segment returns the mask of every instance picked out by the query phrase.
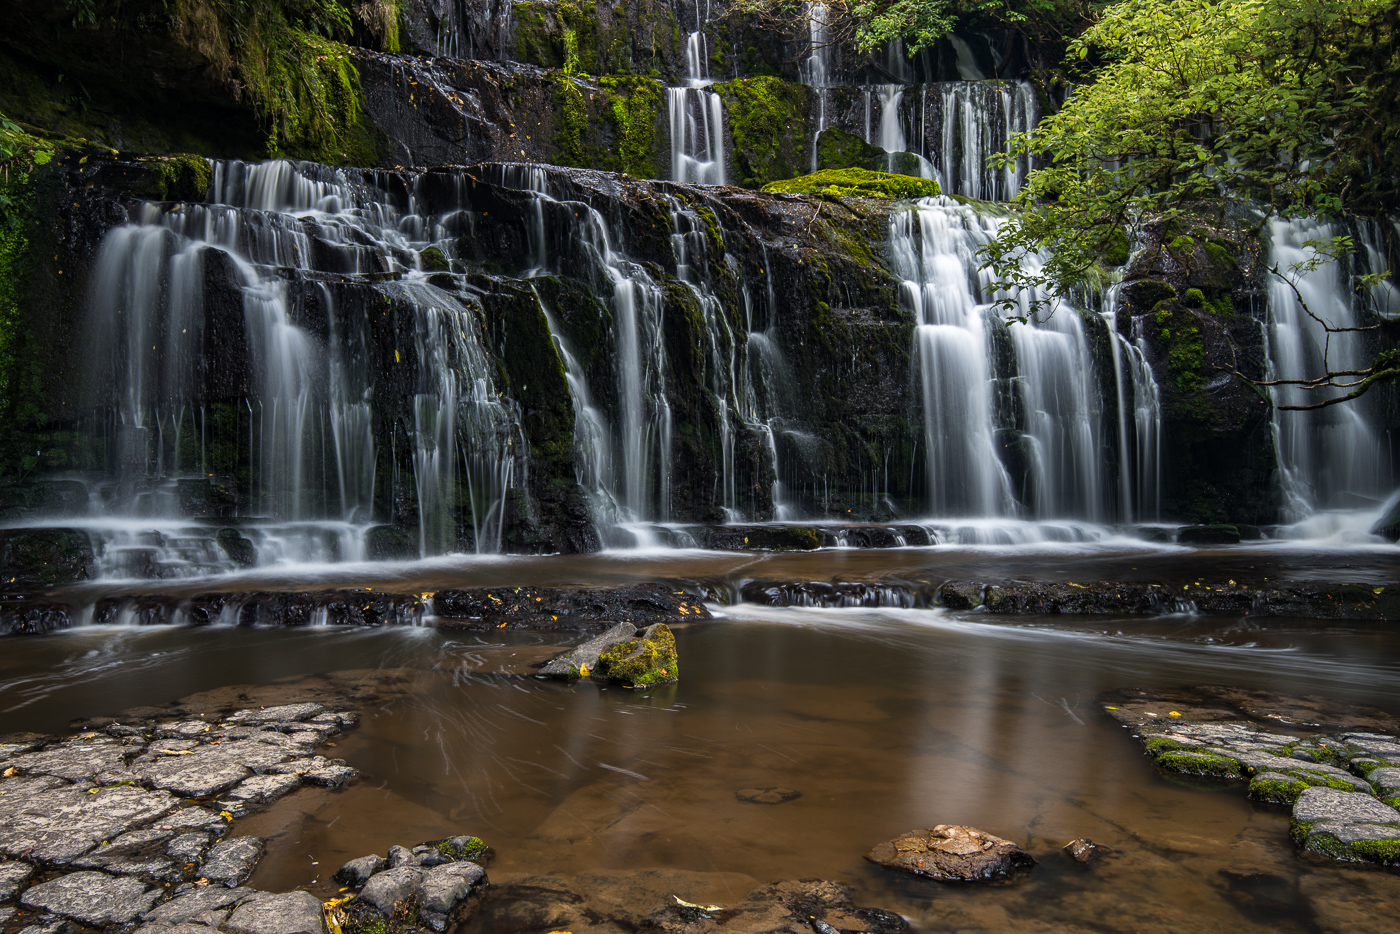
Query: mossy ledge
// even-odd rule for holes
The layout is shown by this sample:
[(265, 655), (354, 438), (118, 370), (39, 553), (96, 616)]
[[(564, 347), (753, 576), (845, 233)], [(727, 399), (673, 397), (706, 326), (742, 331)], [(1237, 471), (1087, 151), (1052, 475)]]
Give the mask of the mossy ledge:
[(777, 193), (831, 195), (845, 197), (869, 197), (893, 199), (909, 199), (939, 196), (940, 190), (937, 181), (856, 168), (824, 170), (800, 177), (768, 183), (763, 187), (762, 191)]

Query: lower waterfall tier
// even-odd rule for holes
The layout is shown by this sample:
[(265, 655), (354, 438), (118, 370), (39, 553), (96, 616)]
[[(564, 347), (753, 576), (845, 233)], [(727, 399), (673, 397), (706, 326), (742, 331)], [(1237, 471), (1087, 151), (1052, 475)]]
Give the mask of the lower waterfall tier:
[[(1221, 374), (1228, 365), (1262, 376), (1267, 368), (1260, 247), (1241, 226), (1145, 243), (1117, 288), (1047, 314), (1000, 313), (976, 252), (1000, 223), (995, 205), (822, 198), (679, 185), (582, 170), (503, 164), (396, 172), (334, 169), (310, 163), (214, 163), (207, 191), (164, 202), (169, 162), (72, 155), (39, 170), (20, 192), (27, 216), (4, 366), (3, 517), (7, 526), (88, 528), (103, 553), (103, 573), (142, 577), (226, 572), (254, 564), (407, 558), (452, 552), (573, 552), (642, 544), (687, 544), (683, 524), (918, 520), (1120, 526), (1146, 522), (1271, 524), (1285, 519), (1268, 405), (1245, 384)], [(1377, 508), (1394, 480), (1387, 467), (1354, 495)], [(1385, 439), (1385, 396), (1357, 412)]]

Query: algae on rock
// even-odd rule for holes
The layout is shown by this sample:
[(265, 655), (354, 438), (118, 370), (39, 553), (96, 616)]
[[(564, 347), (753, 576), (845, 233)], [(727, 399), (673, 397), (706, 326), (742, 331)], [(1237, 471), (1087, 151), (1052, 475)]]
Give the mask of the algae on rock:
[(641, 687), (678, 681), (678, 664), (674, 635), (665, 623), (656, 623), (644, 630), (635, 638), (618, 643), (610, 647), (599, 656), (599, 665), (593, 676), (620, 682), (629, 687)]
[(938, 183), (933, 180), (856, 168), (822, 170), (808, 175), (769, 183), (763, 186), (763, 192), (832, 195), (847, 197), (871, 197), (897, 199), (932, 197), (940, 194)]

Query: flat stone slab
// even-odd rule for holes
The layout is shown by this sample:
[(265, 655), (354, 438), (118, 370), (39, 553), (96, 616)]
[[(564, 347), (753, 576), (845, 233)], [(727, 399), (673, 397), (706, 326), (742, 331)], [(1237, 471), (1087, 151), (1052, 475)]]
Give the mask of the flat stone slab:
[(236, 818), (275, 801), (300, 787), (302, 783), (300, 777), (294, 774), (266, 774), (249, 777), (227, 792), (219, 802), (219, 808), (232, 812)]
[(6, 902), (12, 900), (26, 881), (33, 875), (34, 869), (31, 865), (18, 861), (0, 861), (0, 902)]
[(1292, 817), (1295, 822), (1302, 823), (1324, 820), (1346, 823), (1400, 823), (1400, 812), (1369, 795), (1323, 787), (1314, 787), (1303, 791), (1294, 806)]
[(317, 703), (303, 703), (252, 710), (237, 711), (227, 719), (231, 722), (301, 721), (310, 719), (326, 712), (325, 706)]
[(23, 894), (21, 901), (27, 907), (45, 910), (90, 926), (131, 923), (160, 899), (161, 891), (133, 878), (112, 876), (101, 872), (84, 871), (72, 873), (32, 887)]
[(878, 844), (866, 857), (873, 862), (913, 874), (942, 881), (975, 882), (1009, 878), (1016, 871), (1030, 868), (1035, 862), (1032, 856), (1013, 842), (967, 827), (943, 824), (924, 830), (911, 831), (893, 840)]
[(0, 854), (62, 864), (70, 861), (129, 828), (147, 823), (175, 809), (176, 801), (167, 791), (151, 791), (131, 786), (91, 789), (81, 785), (48, 789), (13, 802), (6, 797), (0, 809)]
[(167, 851), (167, 842), (176, 835), (174, 831), (155, 828), (143, 828), (120, 835), (73, 861), (75, 867), (101, 870), (118, 875), (138, 875), (174, 879), (174, 863)]
[(246, 836), (223, 841), (212, 847), (198, 870), (200, 876), (212, 883), (219, 883), (229, 887), (241, 886), (250, 875), (263, 854), (266, 845), (260, 837)]
[[(251, 894), (247, 889), (231, 889), (219, 886), (205, 886), (179, 896), (147, 912), (143, 918), (148, 922), (158, 922), (172, 924), (191, 922), (206, 924), (221, 923), (236, 904)], [(218, 920), (214, 922), (204, 919), (216, 916)]]
[(97, 779), (107, 782), (130, 780), (135, 777), (128, 769), (125, 758), (128, 753), (140, 752), (141, 746), (129, 747), (104, 736), (90, 740), (71, 741), (50, 749), (13, 757), (8, 764), (23, 773), (53, 775), (73, 782)]
[(321, 902), (310, 893), (297, 891), (283, 894), (259, 893), (251, 895), (237, 905), (224, 923), (223, 930), (232, 934), (323, 934), (323, 915)]

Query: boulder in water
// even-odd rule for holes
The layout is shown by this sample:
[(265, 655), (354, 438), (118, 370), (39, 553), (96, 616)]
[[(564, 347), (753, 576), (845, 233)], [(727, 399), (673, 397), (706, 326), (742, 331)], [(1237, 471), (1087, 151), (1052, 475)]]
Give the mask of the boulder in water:
[(600, 655), (613, 646), (634, 638), (638, 630), (632, 623), (623, 621), (601, 634), (560, 655), (546, 663), (538, 672), (544, 676), (571, 679), (586, 677), (598, 668)]
[(969, 827), (942, 824), (928, 829), (910, 831), (892, 840), (879, 844), (866, 855), (868, 859), (881, 865), (941, 881), (962, 882), (990, 881), (1009, 878), (1016, 871), (1028, 869), (1035, 864), (1034, 858), (1015, 843)]
[(650, 626), (635, 638), (620, 642), (608, 648), (600, 654), (595, 676), (622, 683), (626, 686), (634, 688), (678, 681), (678, 663), (674, 637), (666, 623), (658, 623)]
[(1339, 860), (1377, 863), (1390, 866), (1400, 866), (1400, 812), (1368, 794), (1325, 787), (1309, 787), (1299, 795), (1292, 812), (1292, 836), (1309, 852)]

